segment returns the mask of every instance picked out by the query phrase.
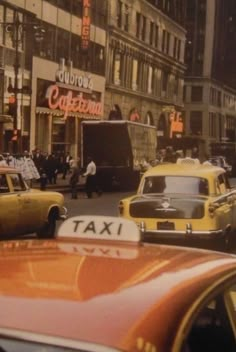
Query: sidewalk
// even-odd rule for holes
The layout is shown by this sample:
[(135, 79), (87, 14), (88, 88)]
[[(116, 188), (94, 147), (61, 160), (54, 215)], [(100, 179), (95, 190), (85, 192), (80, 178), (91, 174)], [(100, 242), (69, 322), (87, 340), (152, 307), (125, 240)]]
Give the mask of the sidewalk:
[[(47, 183), (45, 191), (54, 191), (62, 193), (68, 193), (71, 191), (69, 183), (70, 175), (68, 175), (67, 174), (66, 179), (62, 179), (62, 175), (60, 173), (57, 178), (57, 183), (55, 184), (51, 184)], [(84, 179), (81, 175), (80, 178), (78, 185), (78, 190), (84, 190), (85, 184), (85, 177)], [(38, 182), (35, 180), (34, 180), (31, 188), (40, 189), (40, 182)]]

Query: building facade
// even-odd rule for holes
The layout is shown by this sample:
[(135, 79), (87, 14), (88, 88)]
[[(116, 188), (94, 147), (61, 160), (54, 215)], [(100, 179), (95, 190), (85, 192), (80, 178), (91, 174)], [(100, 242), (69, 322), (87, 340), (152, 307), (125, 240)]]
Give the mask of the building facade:
[(107, 56), (106, 73), (106, 84), (104, 114), (106, 119), (122, 119), (141, 122), (157, 126), (158, 148), (167, 144), (178, 134), (182, 135), (184, 128), (181, 113), (183, 109), (183, 92), (185, 68), (184, 62), (185, 42), (186, 33), (184, 26), (185, 1), (149, 1), (139, 0), (133, 1), (120, 0), (108, 2)]
[[(106, 4), (103, 0), (69, 0), (65, 1), (57, 0), (11, 0), (7, 1), (0, 1), (0, 14), (2, 14), (2, 22), (14, 21), (15, 12), (19, 15), (22, 26), (21, 41), (18, 47), (18, 55), (22, 58), (19, 65), (18, 82), (19, 88), (28, 83), (31, 88), (31, 94), (26, 95), (22, 90), (17, 97), (17, 127), (21, 135), (21, 150), (26, 148), (32, 150), (36, 148), (49, 153), (60, 151), (64, 152), (68, 151), (76, 158), (80, 153), (80, 122), (85, 119), (100, 119), (104, 117), (105, 70), (106, 20), (107, 13)], [(12, 62), (3, 61), (4, 81), (2, 98), (6, 106), (12, 95), (9, 91), (9, 84), (13, 82), (14, 90), (14, 80), (16, 51), (15, 44), (7, 30), (6, 26), (2, 26), (2, 51), (11, 50), (12, 54)], [(4, 142), (2, 147), (6, 152), (9, 147), (10, 137), (14, 128), (12, 123), (3, 122), (3, 136)], [(39, 41), (34, 32), (35, 23), (44, 29), (44, 36)]]
[[(37, 148), (45, 152), (69, 151), (75, 157), (80, 155), (80, 125), (82, 120), (91, 119), (124, 119), (153, 125), (157, 128), (158, 149), (182, 141), (186, 131), (186, 125), (183, 114), (183, 91), (186, 66), (184, 60), (186, 38), (185, 19), (186, 0), (120, 0), (114, 1), (90, 0), (0, 0), (0, 14), (2, 23), (13, 22), (17, 13), (22, 24), (16, 55), (16, 45), (12, 36), (12, 28), (1, 26), (0, 50), (2, 50), (2, 69), (0, 73), (5, 79), (1, 81), (2, 121), (2, 151), (9, 151), (16, 127), (11, 119), (11, 101), (14, 97), (11, 86), (14, 92), (16, 72), (16, 56), (20, 59), (17, 77), (17, 86), (20, 90), (17, 94), (17, 129), (19, 133), (20, 150)], [(39, 38), (34, 25), (44, 30), (44, 35)]]
[(233, 44), (235, 40), (236, 30), (235, 19), (235, 1), (213, 0), (188, 0), (186, 4), (186, 22), (187, 36), (185, 62), (187, 66), (184, 92), (185, 110), (186, 132), (206, 154), (233, 153), (235, 149), (236, 113), (236, 87), (235, 70), (236, 51)]

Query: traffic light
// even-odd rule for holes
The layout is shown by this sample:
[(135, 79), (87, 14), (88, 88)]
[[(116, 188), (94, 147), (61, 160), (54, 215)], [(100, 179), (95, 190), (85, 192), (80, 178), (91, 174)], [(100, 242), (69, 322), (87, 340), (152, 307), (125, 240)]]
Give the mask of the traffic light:
[(18, 130), (16, 129), (15, 128), (12, 132), (12, 136), (11, 141), (17, 141), (18, 139)]

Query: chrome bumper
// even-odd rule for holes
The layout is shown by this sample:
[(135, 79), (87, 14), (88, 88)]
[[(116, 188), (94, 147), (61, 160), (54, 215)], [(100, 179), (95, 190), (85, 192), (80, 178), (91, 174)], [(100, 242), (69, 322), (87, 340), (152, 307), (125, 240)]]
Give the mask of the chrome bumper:
[(150, 237), (162, 239), (168, 238), (183, 239), (216, 239), (220, 238), (224, 236), (224, 233), (222, 229), (213, 230), (195, 231), (194, 231), (188, 223), (185, 230), (152, 230), (146, 229), (145, 223), (141, 223), (140, 228), (141, 233), (143, 238), (148, 237)]

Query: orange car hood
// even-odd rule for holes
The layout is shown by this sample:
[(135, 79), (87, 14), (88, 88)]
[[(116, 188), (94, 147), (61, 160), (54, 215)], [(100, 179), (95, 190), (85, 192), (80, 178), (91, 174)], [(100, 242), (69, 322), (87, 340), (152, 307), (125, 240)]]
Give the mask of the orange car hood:
[(149, 245), (119, 245), (102, 242), (96, 243), (86, 242), (82, 243), (54, 240), (46, 241), (31, 240), (25, 241), (0, 242), (0, 327), (19, 329), (37, 333), (102, 344), (126, 350), (135, 350), (140, 337), (156, 346), (159, 351), (168, 351), (173, 342), (174, 335), (181, 320), (199, 294), (224, 273), (228, 273), (236, 264), (236, 259), (232, 256), (201, 250), (187, 250), (176, 247)]

